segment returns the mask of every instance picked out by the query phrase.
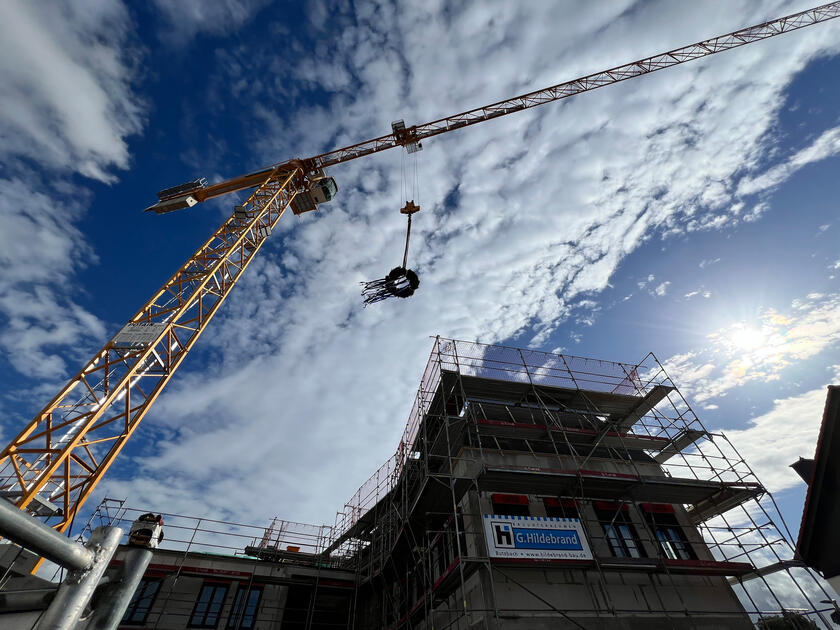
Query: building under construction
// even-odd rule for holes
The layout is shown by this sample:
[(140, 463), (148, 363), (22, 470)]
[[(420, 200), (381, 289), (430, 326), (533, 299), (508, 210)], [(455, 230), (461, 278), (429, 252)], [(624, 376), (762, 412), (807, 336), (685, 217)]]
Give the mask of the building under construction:
[[(767, 617), (808, 618), (821, 627), (832, 627), (827, 606), (814, 603), (833, 596), (820, 579), (793, 559), (792, 539), (769, 493), (724, 435), (708, 432), (652, 353), (639, 364), (626, 364), (437, 338), (402, 439), (394, 456), (347, 502), (333, 526), (317, 526), (276, 519), (266, 528), (165, 514), (169, 549), (158, 549), (123, 618), (125, 627), (176, 628), (198, 627), (307, 629), (348, 628), (747, 628)], [(94, 524), (130, 521), (140, 512), (106, 499), (94, 515)]]

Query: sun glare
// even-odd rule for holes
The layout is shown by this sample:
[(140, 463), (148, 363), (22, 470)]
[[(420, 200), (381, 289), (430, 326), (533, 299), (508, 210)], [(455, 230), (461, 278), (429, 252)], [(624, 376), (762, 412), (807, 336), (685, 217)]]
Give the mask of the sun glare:
[(735, 347), (744, 351), (752, 351), (761, 348), (767, 342), (767, 336), (762, 330), (741, 325), (734, 327), (730, 334), (730, 343)]

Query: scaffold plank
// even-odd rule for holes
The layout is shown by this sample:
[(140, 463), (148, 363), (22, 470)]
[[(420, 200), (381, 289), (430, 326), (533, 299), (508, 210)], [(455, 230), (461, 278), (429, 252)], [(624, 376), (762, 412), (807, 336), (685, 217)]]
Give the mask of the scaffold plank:
[(614, 415), (610, 417), (610, 421), (614, 422), (618, 430), (625, 432), (629, 430), (634, 424), (647, 414), (671, 392), (676, 388), (660, 384), (654, 386), (650, 391), (646, 393), (632, 410), (624, 416), (618, 416)]

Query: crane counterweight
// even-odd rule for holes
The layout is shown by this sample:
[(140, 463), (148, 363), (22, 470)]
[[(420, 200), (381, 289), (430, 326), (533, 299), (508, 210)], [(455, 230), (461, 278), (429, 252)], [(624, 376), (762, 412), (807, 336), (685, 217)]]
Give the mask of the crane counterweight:
[(199, 178), (174, 187), (172, 187), (161, 191), (157, 193), (158, 199), (162, 201), (190, 192), (194, 191), (197, 189), (206, 187), (207, 183), (206, 178)]
[(154, 212), (158, 214), (163, 214), (182, 209), (186, 209), (194, 206), (199, 203), (198, 199), (192, 194), (186, 194), (162, 200), (144, 210), (146, 212)]

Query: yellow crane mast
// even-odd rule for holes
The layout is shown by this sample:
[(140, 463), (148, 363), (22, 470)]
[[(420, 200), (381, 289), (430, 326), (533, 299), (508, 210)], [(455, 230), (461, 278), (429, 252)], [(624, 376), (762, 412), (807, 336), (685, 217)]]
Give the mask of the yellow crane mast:
[(148, 209), (162, 214), (236, 191), (255, 188), (248, 198), (139, 310), (117, 334), (109, 340), (0, 453), (0, 494), (31, 513), (55, 518), (52, 526), (63, 532), (99, 482), (232, 289), (288, 207), (298, 215), (330, 200), (338, 190), (334, 180), (325, 174), (324, 168), (402, 145), (410, 152), (419, 150), (424, 139), (605, 86), (832, 19), (840, 15), (840, 2), (834, 2), (590, 75), (420, 125), (407, 127), (399, 120), (389, 134), (306, 159), (287, 161), (209, 186), (201, 179), (158, 193), (159, 201)]

